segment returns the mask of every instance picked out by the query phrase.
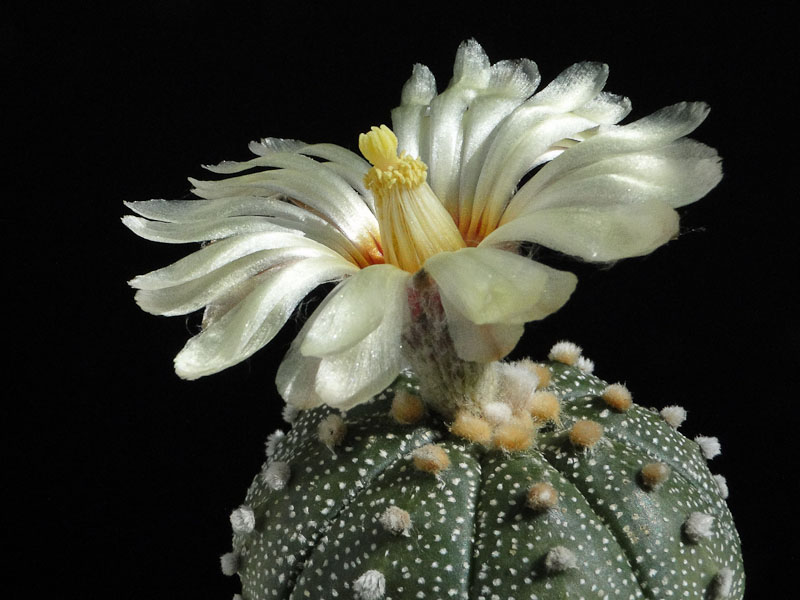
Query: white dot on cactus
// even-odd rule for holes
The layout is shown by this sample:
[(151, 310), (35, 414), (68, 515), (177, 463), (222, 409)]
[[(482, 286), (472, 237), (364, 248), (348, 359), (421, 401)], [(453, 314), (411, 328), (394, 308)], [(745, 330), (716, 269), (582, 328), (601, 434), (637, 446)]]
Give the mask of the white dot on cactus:
[(671, 426), (676, 429), (680, 427), (687, 417), (687, 412), (683, 407), (675, 405), (664, 407), (660, 412), (660, 414), (665, 421)]
[(503, 402), (495, 402), (487, 402), (482, 408), (482, 412), (485, 419), (491, 423), (496, 425), (508, 422), (512, 416), (512, 411), (511, 406)]
[(697, 436), (693, 439), (699, 446), (705, 458), (709, 460), (721, 454), (721, 446), (717, 437)]
[(274, 455), (277, 448), (277, 445), (280, 441), (285, 435), (283, 431), (277, 428), (273, 433), (269, 435), (265, 444), (265, 448), (266, 454), (267, 459), (272, 459)]
[(288, 463), (281, 461), (272, 461), (264, 471), (262, 477), (265, 484), (271, 489), (277, 491), (285, 488), (291, 476), (291, 469)]
[(709, 600), (725, 600), (729, 598), (731, 593), (734, 573), (730, 568), (722, 568), (714, 577), (710, 585), (709, 594)]
[(231, 512), (230, 520), (232, 528), (235, 533), (247, 534), (252, 532), (255, 527), (255, 516), (251, 507), (247, 506), (242, 506)]
[(380, 571), (374, 570), (369, 570), (364, 573), (353, 582), (353, 589), (355, 596), (358, 600), (382, 600), (385, 595), (385, 577)]
[(719, 490), (720, 495), (723, 499), (727, 499), (729, 495), (729, 490), (726, 478), (722, 475), (716, 473), (713, 477), (716, 483)]
[(410, 536), (409, 532), (412, 522), (409, 513), (405, 510), (393, 505), (387, 508), (380, 516), (379, 521), (384, 529), (396, 535), (401, 535)]
[(241, 559), (240, 554), (236, 552), (229, 552), (220, 556), (220, 565), (222, 573), (227, 576), (233, 576), (239, 571)]
[(561, 573), (569, 569), (577, 568), (577, 559), (573, 552), (564, 546), (556, 546), (549, 550), (545, 557), (544, 564), (546, 571), (551, 574)]
[(569, 365), (575, 365), (581, 356), (582, 354), (582, 348), (571, 342), (565, 341), (560, 341), (553, 346), (550, 350), (548, 357), (551, 360), (563, 363)]
[(688, 540), (692, 543), (699, 543), (703, 540), (710, 538), (713, 533), (713, 529), (714, 517), (708, 514), (700, 512), (692, 512), (683, 524), (683, 530)]
[(595, 366), (594, 362), (590, 359), (583, 356), (580, 356), (576, 362), (575, 365), (578, 369), (585, 373), (590, 374), (594, 372)]

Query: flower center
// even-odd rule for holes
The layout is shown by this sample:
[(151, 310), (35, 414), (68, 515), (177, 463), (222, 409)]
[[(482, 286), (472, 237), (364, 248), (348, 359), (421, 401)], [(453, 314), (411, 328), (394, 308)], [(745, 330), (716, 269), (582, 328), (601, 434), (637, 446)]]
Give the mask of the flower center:
[(398, 143), (395, 135), (385, 124), (359, 136), (359, 147), (363, 155), (373, 166), (364, 178), (365, 185), (374, 195), (383, 251), (386, 262), (412, 273), (418, 271), (427, 259), (437, 253), (456, 250), (465, 247), (465, 243), (451, 217), (427, 183), (427, 166), (419, 159), (408, 156), (405, 152), (397, 153)]

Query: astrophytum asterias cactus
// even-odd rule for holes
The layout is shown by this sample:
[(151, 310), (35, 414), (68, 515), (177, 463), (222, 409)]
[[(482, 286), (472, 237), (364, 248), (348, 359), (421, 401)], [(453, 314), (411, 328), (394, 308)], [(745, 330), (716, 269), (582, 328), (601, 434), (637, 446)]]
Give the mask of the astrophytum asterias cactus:
[[(569, 598), (682, 598), (710, 600), (737, 599), (743, 596), (744, 578), (738, 537), (725, 502), (724, 478), (709, 473), (707, 448), (677, 432), (679, 406), (656, 412), (633, 403), (625, 386), (607, 384), (578, 367), (551, 360), (535, 394), (558, 399), (557, 410), (540, 426), (529, 448), (510, 452), (489, 439), (477, 444), (448, 430), (441, 420), (410, 411), (413, 423), (401, 423), (410, 412), (397, 409), (417, 392), (412, 380), (402, 378), (371, 402), (352, 409), (343, 417), (326, 407), (300, 412), (287, 434), (277, 433), (270, 437), (267, 462), (234, 515), (233, 550), (222, 558), (225, 571), (241, 576), (243, 600), (352, 598), (357, 600), (404, 599), (559, 600)], [(276, 464), (284, 477), (275, 480)], [(252, 516), (243, 527), (241, 514)]]

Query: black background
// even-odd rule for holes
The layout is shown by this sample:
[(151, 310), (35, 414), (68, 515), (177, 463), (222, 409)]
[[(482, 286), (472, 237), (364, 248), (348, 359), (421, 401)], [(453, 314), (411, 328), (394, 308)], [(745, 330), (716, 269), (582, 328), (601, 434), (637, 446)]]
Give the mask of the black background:
[(187, 176), (203, 177), (200, 165), (248, 157), (247, 142), (265, 135), (356, 146), (357, 133), (387, 121), (414, 62), (430, 65), (441, 87), (448, 82), (458, 42), (475, 36), (493, 61), (526, 56), (537, 61), (545, 83), (576, 60), (601, 60), (612, 67), (607, 89), (632, 98), (635, 118), (680, 100), (706, 100), (713, 111), (693, 136), (720, 150), (726, 177), (705, 199), (682, 210), (682, 237), (647, 257), (624, 261), (610, 268), (559, 262), (580, 275), (579, 289), (563, 311), (531, 326), (513, 356), (543, 357), (552, 343), (567, 338), (582, 345), (603, 379), (627, 382), (640, 404), (683, 404), (690, 414), (683, 433), (719, 436), (724, 452), (710, 466), (729, 480), (731, 508), (743, 539), (749, 599), (788, 591), (799, 552), (783, 543), (797, 528), (788, 503), (797, 492), (794, 440), (798, 330), (792, 281), (796, 278), (796, 172), (796, 50), (790, 43), (789, 17), (780, 8), (720, 9), (688, 3), (627, 7), (621, 4), (481, 3), (479, 8), (408, 3), (359, 8), (355, 6), (181, 1), (48, 7), (31, 4), (11, 9), (0, 27), (6, 109), (5, 209), (2, 219), (6, 282), (3, 312), (9, 325), (5, 408), (7, 529), (16, 558), (6, 563), (26, 597), (93, 598), (230, 598), (238, 583), (219, 574), (218, 556), (230, 548), (228, 513), (237, 506), (263, 458), (263, 440), (282, 422), (273, 379), (280, 358), (297, 330), (295, 321), (248, 362), (196, 382), (181, 382), (172, 371), (172, 358), (197, 326), (196, 318), (155, 318), (138, 310), (125, 280), (183, 257), (189, 249), (140, 240), (121, 225), (122, 200), (187, 197)]

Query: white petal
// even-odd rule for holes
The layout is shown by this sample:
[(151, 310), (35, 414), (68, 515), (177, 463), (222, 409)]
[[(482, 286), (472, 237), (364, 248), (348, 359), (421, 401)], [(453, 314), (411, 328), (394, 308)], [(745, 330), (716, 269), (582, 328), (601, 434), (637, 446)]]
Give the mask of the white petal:
[[(384, 304), (384, 313), (378, 325), (357, 343), (336, 354), (329, 354), (322, 358), (304, 355), (300, 350), (309, 332), (314, 326), (316, 314), (308, 321), (296, 339), (280, 366), (276, 378), (276, 384), (281, 395), (285, 401), (299, 408), (304, 409), (326, 404), (345, 410), (372, 397), (390, 385), (404, 366), (401, 351), (400, 335), (409, 318), (407, 301), (404, 288), (402, 293), (383, 298)], [(318, 309), (321, 315), (334, 300), (330, 295)]]
[(429, 152), (429, 135), (428, 128), (429, 120), (427, 116), (429, 103), (436, 96), (436, 85), (434, 76), (426, 66), (419, 64), (415, 64), (410, 78), (403, 87), (401, 98), (401, 105), (392, 110), (392, 128), (398, 139), (398, 150), (407, 152), (411, 157), (427, 156)]
[(189, 341), (175, 359), (176, 373), (187, 379), (193, 379), (220, 371), (245, 359), (269, 342), (283, 325), (299, 302), (308, 292), (321, 283), (338, 279), (354, 272), (357, 268), (340, 258), (334, 259), (325, 257), (302, 260), (287, 265), (280, 269), (268, 271), (258, 276), (259, 285), (237, 305)]
[(222, 239), (232, 236), (258, 232), (277, 232), (296, 233), (293, 229), (278, 224), (272, 219), (268, 217), (234, 217), (190, 223), (173, 223), (153, 221), (130, 215), (122, 218), (122, 223), (139, 236), (149, 240), (167, 243), (177, 243), (200, 242)]
[(617, 123), (630, 113), (632, 106), (631, 102), (627, 97), (621, 96), (607, 92), (602, 92), (580, 107), (573, 110), (572, 112), (577, 115), (605, 125)]
[(646, 254), (673, 238), (678, 233), (678, 214), (665, 203), (655, 201), (630, 204), (608, 202), (598, 206), (580, 205), (544, 209), (527, 214), (500, 227), (482, 241), (482, 245), (497, 245), (509, 241), (529, 241), (591, 261), (602, 262)]
[(159, 289), (141, 289), (135, 296), (136, 301), (143, 310), (152, 314), (171, 316), (182, 315), (198, 310), (211, 303), (224, 294), (233, 290), (248, 280), (264, 272), (294, 261), (315, 257), (327, 256), (334, 260), (346, 261), (329, 251), (321, 253), (318, 248), (297, 245), (254, 252), (223, 265), (208, 273), (184, 282)]
[(505, 211), (501, 223), (505, 223), (517, 217), (546, 185), (569, 172), (617, 155), (644, 151), (664, 146), (690, 133), (704, 120), (708, 113), (708, 107), (702, 103), (681, 103), (667, 107), (639, 120), (624, 126), (607, 126), (595, 135), (572, 147), (547, 164), (519, 190)]
[(570, 273), (558, 271), (512, 253), (492, 248), (464, 248), (456, 252), (437, 254), (425, 263), (424, 268), (438, 284), (443, 301), (448, 303), (467, 319), (478, 325), (489, 324), (517, 324), (543, 318), (561, 307), (572, 293), (576, 284), (576, 277)]
[(534, 96), (531, 101), (535, 104), (549, 106), (559, 112), (568, 112), (579, 108), (589, 102), (600, 93), (608, 77), (608, 66), (604, 64), (595, 62), (583, 62), (572, 65), (563, 71), (548, 85)]
[(330, 252), (328, 249), (299, 235), (279, 232), (265, 232), (261, 233), (245, 234), (225, 239), (206, 246), (168, 266), (137, 277), (129, 282), (132, 287), (147, 290), (160, 289), (177, 285), (203, 276), (238, 259), (262, 250), (299, 246), (316, 248), (320, 253)]
[(458, 356), (463, 360), (477, 362), (490, 362), (500, 360), (508, 354), (514, 348), (524, 332), (524, 324), (520, 323), (508, 324), (488, 324), (478, 325), (464, 316), (454, 305), (443, 297), (442, 302), (447, 315), (448, 331), (453, 342)]
[(300, 347), (302, 355), (321, 357), (342, 352), (361, 340), (378, 327), (387, 315), (400, 311), (403, 303), (407, 303), (406, 286), (411, 274), (390, 265), (374, 265), (364, 269), (346, 280), (327, 296), (325, 306), (320, 306), (312, 317), (310, 326)]

